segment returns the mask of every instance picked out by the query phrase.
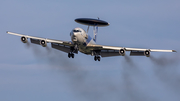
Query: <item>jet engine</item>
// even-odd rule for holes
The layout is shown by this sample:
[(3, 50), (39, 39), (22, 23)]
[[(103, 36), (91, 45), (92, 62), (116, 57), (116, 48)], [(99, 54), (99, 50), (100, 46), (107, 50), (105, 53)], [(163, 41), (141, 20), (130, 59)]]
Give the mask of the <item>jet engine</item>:
[(125, 54), (125, 49), (120, 49), (119, 52), (120, 55), (124, 56)]
[(28, 41), (26, 37), (22, 36), (21, 39), (21, 40), (23, 43), (27, 43), (27, 41)]
[(47, 42), (45, 40), (41, 40), (40, 42), (40, 46), (41, 44), (44, 48), (45, 47), (47, 46)]
[(150, 55), (150, 51), (149, 50), (145, 50), (147, 51), (144, 51), (144, 55), (147, 57), (151, 56)]

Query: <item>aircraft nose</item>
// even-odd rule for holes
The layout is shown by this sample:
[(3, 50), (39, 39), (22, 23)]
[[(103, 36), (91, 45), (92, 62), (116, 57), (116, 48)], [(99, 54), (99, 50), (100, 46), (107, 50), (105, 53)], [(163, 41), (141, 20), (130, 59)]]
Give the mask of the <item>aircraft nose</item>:
[(76, 37), (77, 35), (77, 33), (73, 33), (73, 36)]
[(77, 33), (73, 33), (71, 37), (71, 38), (73, 42), (77, 41)]

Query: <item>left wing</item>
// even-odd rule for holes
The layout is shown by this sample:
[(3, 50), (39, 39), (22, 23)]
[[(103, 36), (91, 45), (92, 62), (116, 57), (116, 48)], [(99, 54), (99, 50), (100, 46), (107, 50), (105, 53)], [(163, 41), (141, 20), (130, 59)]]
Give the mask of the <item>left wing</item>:
[(42, 45), (44, 47), (48, 46), (47, 45), (47, 43), (51, 43), (52, 48), (54, 48), (62, 51), (68, 53), (70, 52), (70, 48), (74, 46), (74, 44), (73, 43), (69, 41), (70, 42), (67, 41), (57, 40), (44, 38), (32, 36), (21, 34), (10, 32), (6, 32), (9, 34), (19, 36), (21, 37), (21, 41), (24, 43), (26, 43), (28, 38), (30, 38), (31, 43)]
[(122, 47), (106, 46), (102, 45), (98, 45), (94, 44), (96, 45), (88, 45), (89, 48), (91, 48), (91, 50), (96, 51), (100, 51), (100, 55), (103, 57), (118, 56), (122, 55), (123, 56), (124, 56), (126, 51), (130, 51), (130, 56), (145, 56), (149, 57), (150, 56), (150, 52), (177, 52), (174, 50), (169, 50), (153, 49), (148, 49), (134, 48)]

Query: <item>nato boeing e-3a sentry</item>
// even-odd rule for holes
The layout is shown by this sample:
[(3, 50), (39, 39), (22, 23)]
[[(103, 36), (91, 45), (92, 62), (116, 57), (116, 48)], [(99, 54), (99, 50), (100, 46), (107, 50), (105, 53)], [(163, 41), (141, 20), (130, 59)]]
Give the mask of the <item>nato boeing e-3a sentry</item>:
[[(102, 27), (107, 26), (110, 24), (105, 21), (99, 19), (83, 18), (79, 18), (74, 20), (77, 21), (75, 22), (86, 25), (88, 26), (87, 31), (86, 31), (81, 28), (75, 28), (70, 32), (71, 40), (72, 41), (67, 41), (57, 40), (45, 38), (37, 37), (21, 34), (19, 34), (11, 32), (6, 32), (9, 34), (20, 36), (23, 43), (27, 43), (28, 39), (30, 39), (31, 43), (41, 45), (44, 47), (48, 46), (47, 45), (47, 43), (51, 43), (51, 47), (67, 53), (69, 58), (74, 58), (74, 53), (77, 54), (78, 54), (78, 50), (79, 51), (87, 55), (89, 55), (94, 56), (94, 60), (97, 61), (97, 60), (100, 61), (101, 57), (120, 56), (124, 56), (126, 51), (130, 51), (130, 56), (145, 56), (149, 57), (150, 56), (150, 52), (177, 52), (174, 50), (169, 50), (151, 49), (132, 48), (124, 47), (120, 47), (108, 46), (96, 44), (97, 35), (98, 31), (98, 27)], [(93, 26), (93, 30), (94, 34), (93, 38), (92, 38), (87, 34), (90, 26)]]

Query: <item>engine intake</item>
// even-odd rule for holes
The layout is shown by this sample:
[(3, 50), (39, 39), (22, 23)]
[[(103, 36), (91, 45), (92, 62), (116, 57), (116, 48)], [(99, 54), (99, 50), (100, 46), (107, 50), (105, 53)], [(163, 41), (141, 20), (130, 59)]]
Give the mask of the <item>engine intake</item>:
[(40, 46), (41, 44), (44, 48), (45, 47), (47, 46), (47, 42), (45, 40), (41, 40), (40, 42)]
[(120, 55), (124, 56), (125, 54), (125, 49), (120, 49), (119, 52)]
[(144, 51), (144, 55), (147, 57), (151, 56), (150, 55), (150, 51), (149, 50), (145, 50), (147, 51)]
[(27, 38), (23, 36), (22, 35), (21, 40), (23, 43), (27, 43)]

